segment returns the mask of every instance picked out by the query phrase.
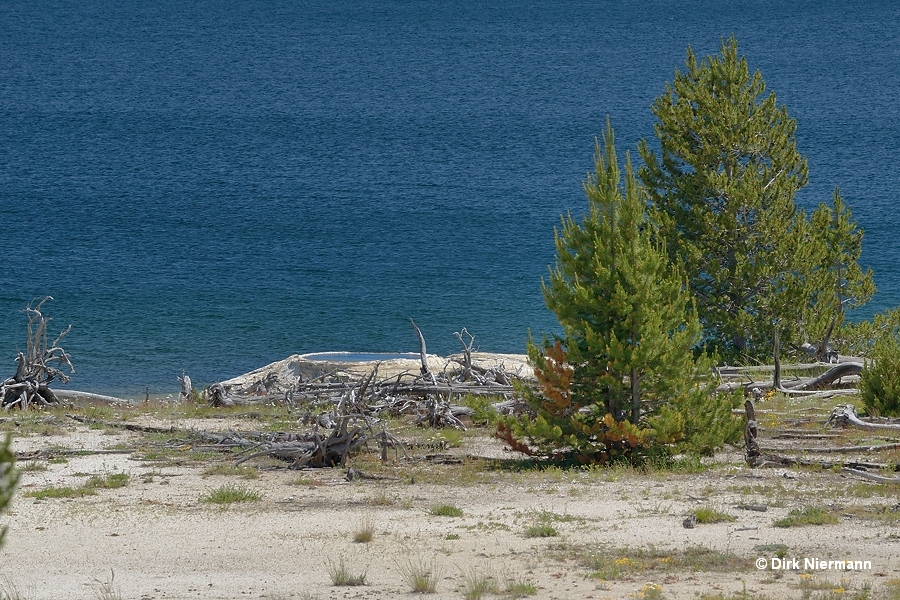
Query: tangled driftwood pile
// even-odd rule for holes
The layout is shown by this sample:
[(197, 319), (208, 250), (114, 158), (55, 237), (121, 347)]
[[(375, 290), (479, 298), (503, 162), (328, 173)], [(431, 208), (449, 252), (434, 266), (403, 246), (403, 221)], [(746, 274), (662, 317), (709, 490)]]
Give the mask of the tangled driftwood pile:
[[(383, 361), (349, 361), (334, 353), (323, 356), (294, 356), (237, 378), (212, 385), (206, 391), (207, 402), (213, 406), (250, 405), (260, 403), (283, 403), (298, 409), (300, 424), (313, 428), (311, 432), (292, 439), (257, 439), (252, 452), (238, 459), (238, 463), (263, 454), (290, 461), (292, 468), (344, 465), (347, 455), (365, 445), (377, 444), (385, 461), (390, 451), (404, 451), (401, 444), (385, 429), (384, 418), (406, 415), (417, 425), (438, 428), (466, 429), (465, 421), (474, 413), (473, 409), (458, 403), (465, 396), (489, 396), (497, 412), (505, 412), (515, 405), (513, 381), (531, 374), (524, 356), (480, 354), (472, 350), (474, 338), (464, 330), (456, 334), (464, 349), (463, 353), (444, 359), (427, 354), (423, 336), (413, 322), (421, 347), (418, 359), (390, 357)], [(507, 362), (516, 370), (507, 369)]]
[[(900, 472), (897, 461), (872, 460), (873, 455), (900, 449), (900, 419), (889, 419), (869, 417), (862, 419), (856, 413), (856, 408), (850, 404), (836, 406), (826, 418), (818, 418), (814, 412), (804, 411), (800, 413), (772, 415), (772, 421), (783, 421), (789, 426), (765, 431), (764, 447), (760, 442), (764, 428), (760, 426), (760, 414), (755, 398), (748, 398), (744, 404), (746, 424), (744, 429), (745, 459), (751, 467), (805, 466), (826, 469), (835, 469), (881, 483), (900, 483), (900, 477), (881, 476), (877, 472)], [(867, 438), (863, 444), (833, 445), (834, 441), (845, 437), (842, 429), (855, 428), (878, 434), (876, 438)], [(803, 442), (802, 446), (795, 445), (798, 441)]]
[[(416, 424), (429, 427), (450, 427), (466, 429), (465, 420), (474, 410), (452, 403), (461, 394), (492, 394), (496, 396), (494, 405), (500, 411), (513, 390), (512, 385), (495, 383), (498, 377), (512, 378), (502, 367), (482, 368), (475, 357), (468, 369), (483, 376), (476, 378), (466, 375), (466, 367), (450, 368), (457, 361), (449, 360), (440, 374), (399, 372), (387, 377), (379, 377), (379, 363), (365, 365), (372, 370), (362, 377), (354, 377), (345, 371), (328, 371), (317, 376), (280, 377), (285, 360), (258, 371), (255, 375), (213, 385), (207, 391), (208, 403), (213, 406), (255, 405), (276, 403), (289, 405), (297, 416), (297, 428), (306, 432), (227, 432), (221, 433), (148, 427), (125, 423), (91, 422), (106, 427), (118, 427), (152, 433), (170, 433), (210, 449), (237, 451), (235, 466), (261, 456), (270, 456), (287, 462), (289, 468), (345, 466), (348, 457), (365, 446), (380, 449), (382, 461), (408, 455), (404, 444), (387, 430), (385, 418), (405, 415)], [(318, 361), (288, 360), (294, 366)], [(306, 365), (310, 368), (321, 369), (322, 365)], [(84, 421), (80, 416), (69, 417)]]
[(53, 298), (48, 295), (34, 307), (30, 305), (24, 309), (27, 319), (27, 336), (25, 353), (19, 352), (16, 359), (18, 365), (15, 374), (0, 383), (0, 406), (6, 409), (15, 408), (28, 409), (31, 405), (46, 406), (60, 402), (49, 385), (56, 379), (64, 383), (70, 380), (67, 374), (61, 369), (68, 368), (69, 373), (75, 372), (70, 357), (58, 343), (71, 331), (71, 324), (59, 334), (52, 343), (48, 342), (48, 325), (51, 319), (43, 315), (41, 311), (44, 304)]
[[(468, 395), (509, 396), (514, 392), (513, 381), (530, 378), (533, 373), (524, 355), (485, 354), (473, 351), (474, 338), (464, 328), (455, 334), (463, 346), (463, 353), (444, 358), (427, 354), (424, 338), (413, 322), (420, 344), (419, 357), (385, 355), (384, 360), (356, 360), (353, 354), (329, 353), (314, 355), (296, 355), (236, 378), (218, 383), (208, 388), (207, 396), (211, 405), (222, 406), (269, 401), (316, 407), (334, 407), (333, 413), (344, 414), (348, 409), (359, 414), (376, 415), (384, 413), (395, 415), (416, 411), (422, 414), (422, 420), (432, 426), (463, 426), (457, 416), (468, 412), (450, 404), (453, 399)], [(325, 414), (322, 418), (333, 418), (334, 414)]]

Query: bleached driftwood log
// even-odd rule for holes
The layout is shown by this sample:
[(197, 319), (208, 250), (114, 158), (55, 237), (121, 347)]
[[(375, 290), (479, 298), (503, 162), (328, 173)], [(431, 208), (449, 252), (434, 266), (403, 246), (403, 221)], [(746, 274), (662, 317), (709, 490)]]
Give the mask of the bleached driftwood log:
[(843, 467), (840, 471), (848, 473), (873, 481), (881, 483), (900, 484), (900, 478), (894, 477), (889, 477), (877, 475), (863, 470), (847, 467)]
[(131, 404), (131, 401), (113, 396), (84, 392), (73, 390), (55, 390), (56, 397), (61, 401), (81, 405), (93, 403), (110, 404), (119, 404), (126, 405)]
[(17, 408), (26, 409), (33, 405), (44, 405), (59, 404), (59, 400), (49, 385), (56, 379), (64, 383), (69, 381), (69, 376), (61, 369), (67, 367), (70, 374), (75, 372), (69, 355), (58, 343), (71, 331), (71, 324), (59, 334), (52, 343), (48, 343), (47, 327), (51, 319), (42, 314), (41, 309), (53, 297), (47, 296), (33, 307), (29, 304), (23, 311), (27, 317), (27, 341), (25, 353), (19, 352), (16, 360), (18, 366), (15, 374), (0, 383), (0, 405), (5, 409)]
[[(717, 375), (722, 379), (716, 391), (726, 392), (738, 389), (748, 393), (755, 388), (765, 391), (773, 388), (785, 394), (797, 394), (826, 397), (834, 390), (844, 393), (857, 393), (854, 384), (864, 365), (859, 358), (845, 357), (838, 364), (829, 365), (825, 373), (803, 377), (795, 375), (788, 379), (784, 375), (782, 371), (789, 369), (795, 373), (820, 370), (826, 365), (822, 363), (802, 363), (786, 365), (777, 364), (746, 367), (723, 366), (716, 369)], [(850, 381), (840, 381), (846, 378)]]
[(191, 396), (192, 390), (192, 383), (190, 378), (183, 369), (181, 376), (177, 377), (180, 384), (180, 395), (182, 399), (187, 399)]
[(870, 431), (891, 431), (900, 433), (900, 423), (876, 423), (864, 421), (857, 416), (854, 405), (842, 405), (834, 408), (825, 425), (847, 425)]
[(864, 367), (863, 363), (855, 362), (843, 362), (830, 367), (826, 372), (818, 376), (800, 382), (796, 384), (787, 386), (789, 390), (815, 390), (827, 387), (844, 377), (859, 375)]
[(417, 335), (419, 341), (420, 349), (421, 375), (431, 378), (432, 383), (436, 383), (434, 375), (430, 371), (427, 358), (427, 350), (424, 336), (412, 318), (409, 319)]

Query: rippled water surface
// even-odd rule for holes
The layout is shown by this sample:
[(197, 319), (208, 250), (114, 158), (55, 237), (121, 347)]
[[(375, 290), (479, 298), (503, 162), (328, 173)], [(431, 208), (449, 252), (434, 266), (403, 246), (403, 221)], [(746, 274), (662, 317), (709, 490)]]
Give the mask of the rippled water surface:
[(142, 2), (7, 0), (0, 8), (0, 358), (12, 373), (15, 350), (24, 344), (24, 305), (50, 293), (54, 328), (74, 324), (66, 343), (76, 365), (74, 388), (133, 393), (174, 390), (182, 368), (199, 384), (230, 377), (299, 351), (415, 352), (419, 345), (407, 317), (414, 317), (435, 353), (459, 349), (453, 333), (466, 326), (484, 351), (522, 352), (527, 332), (553, 331), (555, 321), (543, 306), (539, 283), (553, 257), (553, 230), (562, 212), (583, 210), (582, 182), (591, 165), (594, 141), (609, 114), (622, 152), (653, 132), (650, 104), (682, 64), (688, 44), (701, 56), (717, 51), (720, 39), (735, 33), (749, 61), (798, 121), (798, 145), (810, 160), (810, 184), (797, 199), (805, 207), (827, 199), (838, 185), (866, 233), (864, 262), (875, 269), (879, 292), (868, 312), (900, 304), (900, 249), (897, 245), (900, 137), (900, 45), (896, 44), (900, 11), (894, 3), (644, 2), (506, 2), (400, 1), (390, 2), (154, 1)]

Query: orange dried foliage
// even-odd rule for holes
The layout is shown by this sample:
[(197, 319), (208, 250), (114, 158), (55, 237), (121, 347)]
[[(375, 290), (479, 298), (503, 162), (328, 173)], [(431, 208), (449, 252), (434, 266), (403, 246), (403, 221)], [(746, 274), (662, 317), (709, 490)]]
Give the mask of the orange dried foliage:
[(542, 358), (535, 366), (535, 375), (543, 390), (543, 395), (546, 400), (545, 407), (551, 415), (561, 416), (571, 410), (571, 399), (570, 388), (575, 369), (566, 363), (566, 353), (558, 339), (553, 345), (544, 348)]
[(499, 422), (495, 436), (508, 444), (511, 450), (520, 452), (529, 456), (534, 456), (534, 450), (528, 445), (519, 441), (515, 436), (511, 428), (506, 423), (502, 422)]

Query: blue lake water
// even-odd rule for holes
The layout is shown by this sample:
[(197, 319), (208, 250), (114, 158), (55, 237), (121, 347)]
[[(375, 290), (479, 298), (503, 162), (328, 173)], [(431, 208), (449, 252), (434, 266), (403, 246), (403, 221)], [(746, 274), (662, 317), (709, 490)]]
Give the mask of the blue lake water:
[(717, 52), (721, 38), (735, 33), (742, 51), (798, 122), (798, 147), (809, 159), (810, 183), (796, 199), (805, 208), (827, 200), (838, 185), (865, 233), (863, 263), (875, 269), (878, 295), (860, 316), (900, 304), (900, 249), (894, 241), (900, 222), (895, 206), (900, 187), (900, 5), (893, 2), (566, 2), (562, 3), (418, 1), (218, 1), (76, 2), (72, 0), (5, 0), (0, 6), (0, 363), (12, 374), (16, 350), (25, 344), (23, 306), (49, 293), (53, 330), (74, 324), (65, 344), (76, 366), (72, 388), (134, 394), (175, 390), (182, 368), (199, 384), (225, 379), (297, 352), (416, 352), (419, 344), (407, 317), (419, 324), (432, 352), (449, 353), (460, 348), (452, 333), (466, 327), (483, 351), (522, 352), (529, 327), (537, 335), (556, 326), (540, 295), (540, 279), (553, 259), (553, 230), (562, 212), (583, 210), (582, 185), (607, 114), (612, 120), (621, 154), (652, 133), (651, 103), (683, 64), (688, 44), (701, 56)]

